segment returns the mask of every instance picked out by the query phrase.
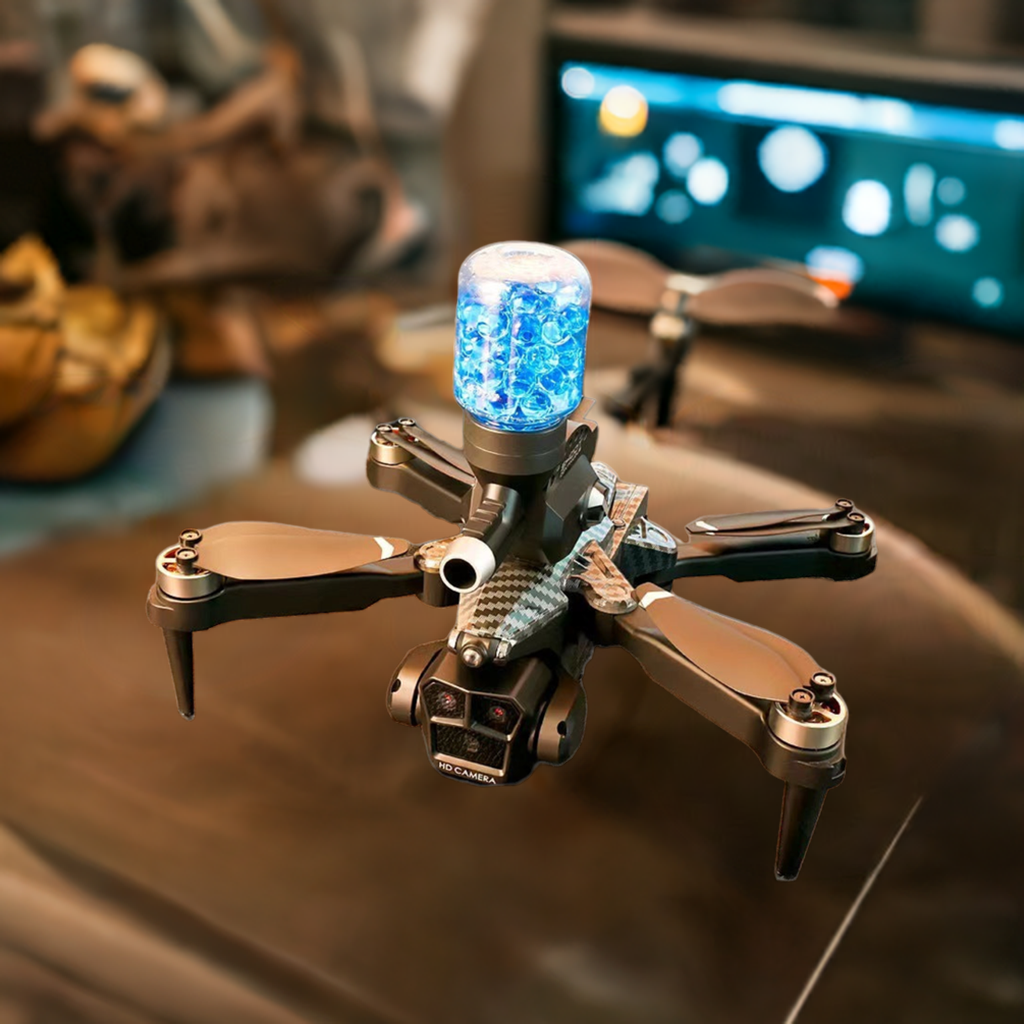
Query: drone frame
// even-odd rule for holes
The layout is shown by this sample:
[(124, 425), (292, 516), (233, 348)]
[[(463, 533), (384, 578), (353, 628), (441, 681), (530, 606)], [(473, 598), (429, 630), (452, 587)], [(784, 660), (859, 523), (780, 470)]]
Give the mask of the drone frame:
[[(618, 645), (629, 651), (654, 681), (753, 750), (767, 771), (785, 783), (775, 869), (777, 879), (796, 878), (827, 792), (844, 778), (848, 711), (831, 675), (798, 646), (776, 635), (703, 608), (670, 593), (674, 579), (717, 574), (738, 581), (813, 577), (852, 581), (873, 571), (877, 555), (873, 523), (849, 500), (841, 499), (830, 508), (706, 517), (690, 522), (683, 542), (646, 518), (648, 488), (623, 482), (596, 461), (597, 427), (586, 419), (587, 403), (543, 439), (489, 432), (467, 416), (465, 452), (433, 436), (407, 417), (379, 425), (372, 434), (366, 472), (373, 487), (398, 493), (462, 529), (456, 537), (419, 544), (273, 524), (237, 523), (186, 531), (157, 557), (157, 579), (148, 597), (148, 618), (164, 630), (179, 711), (188, 719), (195, 713), (192, 634), (234, 620), (358, 610), (386, 598), (414, 595), (434, 607), (460, 604), (460, 620), (447, 639), (413, 649), (393, 677), (387, 700), (393, 718), (431, 730), (440, 721), (422, 701), (422, 686), (441, 679), (475, 694), (473, 679), (526, 673), (527, 658), (559, 659), (574, 636), (587, 647), (570, 673), (556, 666), (557, 686), (537, 689), (522, 756), (530, 761), (518, 776), (504, 779), (428, 747), (437, 768), (472, 782), (520, 781), (537, 762), (563, 763), (582, 739), (582, 675), (592, 647)], [(466, 540), (493, 553), (493, 570), (515, 563), (550, 585), (553, 571), (567, 610), (503, 643), (475, 628), (466, 594), (481, 593), (487, 579), (453, 586), (451, 547)]]

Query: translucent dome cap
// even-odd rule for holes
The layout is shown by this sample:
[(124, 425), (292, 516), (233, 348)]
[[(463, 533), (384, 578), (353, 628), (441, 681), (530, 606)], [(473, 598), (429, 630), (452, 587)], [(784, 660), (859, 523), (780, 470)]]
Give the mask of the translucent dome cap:
[(454, 381), (455, 400), (474, 418), (488, 427), (517, 432), (545, 430), (565, 419), (581, 401), (592, 282), (585, 267), (574, 255), (558, 247), (534, 242), (501, 242), (477, 250), (464, 261), (459, 272)]

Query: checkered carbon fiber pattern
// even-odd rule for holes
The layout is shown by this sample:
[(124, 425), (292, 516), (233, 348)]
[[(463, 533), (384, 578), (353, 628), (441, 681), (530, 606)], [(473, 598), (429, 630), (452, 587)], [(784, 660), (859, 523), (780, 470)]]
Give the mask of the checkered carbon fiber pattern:
[[(577, 555), (593, 540), (619, 565), (624, 575), (631, 580), (674, 564), (676, 553), (676, 539), (644, 517), (648, 492), (646, 487), (621, 481), (608, 466), (596, 461), (593, 465), (601, 483), (613, 498), (610, 503), (612, 515), (583, 533), (571, 553), (554, 566), (540, 566), (517, 559), (507, 559), (484, 586), (460, 599), (454, 631), (498, 641), (501, 658), (510, 656), (514, 648), (564, 614), (568, 608), (565, 585)], [(567, 669), (578, 677), (593, 651), (589, 643), (580, 647)]]
[(616, 486), (614, 500), (610, 516), (615, 526), (615, 531), (609, 553), (618, 562), (618, 551), (638, 520), (646, 513), (648, 494), (648, 488), (644, 486), (620, 481)]
[(612, 522), (606, 518), (583, 533), (571, 553), (554, 566), (539, 566), (516, 559), (507, 559), (484, 586), (460, 599), (455, 630), (478, 636), (496, 639), (513, 647), (565, 613), (569, 602), (562, 589), (575, 554), (593, 540), (605, 547), (612, 533)]
[(677, 539), (666, 530), (642, 517), (629, 533), (620, 550), (618, 562), (623, 575), (633, 582), (638, 578), (660, 570), (669, 568), (675, 564), (677, 555)]

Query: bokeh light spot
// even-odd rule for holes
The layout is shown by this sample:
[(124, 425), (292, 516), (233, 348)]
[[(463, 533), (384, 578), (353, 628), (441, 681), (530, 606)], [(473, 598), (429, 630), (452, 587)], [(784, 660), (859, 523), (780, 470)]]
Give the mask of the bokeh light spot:
[(932, 198), (935, 187), (936, 175), (935, 170), (927, 163), (915, 163), (908, 169), (904, 178), (903, 189), (907, 220), (915, 226), (926, 226), (932, 220)]
[(1024, 121), (1016, 119), (1003, 119), (996, 123), (993, 133), (994, 142), (1001, 148), (1008, 150), (1024, 150)]
[(688, 197), (682, 192), (678, 190), (668, 190), (658, 198), (655, 209), (657, 216), (667, 224), (679, 224), (683, 222), (689, 217), (692, 210), (692, 205)]
[(562, 75), (561, 82), (563, 91), (570, 97), (576, 99), (583, 99), (588, 97), (592, 94), (595, 84), (594, 75), (584, 67), (576, 66), (565, 69)]
[(690, 167), (703, 155), (703, 142), (695, 135), (686, 131), (672, 134), (667, 140), (663, 149), (663, 156), (666, 167), (671, 174), (678, 178), (684, 178)]
[(653, 202), (655, 186), (660, 175), (660, 165), (654, 153), (642, 151), (615, 162), (609, 167), (603, 177), (587, 185), (582, 192), (582, 204), (593, 212), (604, 212), (638, 216), (646, 215)]
[(944, 205), (951, 206), (957, 205), (963, 201), (966, 195), (966, 186), (961, 179), (954, 177), (944, 177), (938, 183), (936, 193), (939, 199)]
[(605, 94), (599, 109), (599, 125), (606, 133), (621, 137), (632, 137), (640, 134), (646, 126), (648, 117), (648, 102), (640, 91), (630, 85), (618, 85), (613, 87)]
[(936, 242), (947, 251), (959, 253), (969, 251), (977, 245), (980, 237), (980, 228), (976, 221), (969, 217), (961, 214), (947, 214), (937, 221), (935, 230)]
[(892, 199), (889, 191), (883, 183), (872, 179), (862, 179), (852, 184), (845, 195), (842, 210), (842, 219), (847, 228), (857, 234), (870, 237), (881, 235), (890, 226)]
[(1002, 283), (994, 277), (982, 277), (975, 282), (972, 289), (972, 297), (976, 303), (984, 308), (996, 308), (1002, 304), (1004, 293)]
[(687, 174), (686, 181), (687, 187), (694, 201), (707, 206), (716, 205), (726, 196), (729, 184), (729, 171), (723, 162), (713, 157), (703, 157), (694, 163)]
[(828, 154), (824, 145), (816, 134), (800, 126), (790, 125), (777, 128), (767, 134), (758, 147), (758, 160), (762, 171), (770, 183), (782, 192), (792, 193), (803, 191), (821, 178), (827, 168)]
[(846, 298), (864, 275), (865, 267), (863, 259), (856, 253), (843, 247), (827, 246), (815, 246), (806, 254), (805, 261), (811, 277), (827, 286), (842, 298)]

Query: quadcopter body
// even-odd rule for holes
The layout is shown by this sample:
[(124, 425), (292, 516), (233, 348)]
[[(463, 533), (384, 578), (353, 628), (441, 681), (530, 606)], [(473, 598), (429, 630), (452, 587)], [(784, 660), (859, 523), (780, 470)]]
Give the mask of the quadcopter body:
[[(876, 555), (873, 525), (849, 500), (840, 500), (831, 508), (704, 517), (689, 524), (683, 541), (647, 518), (648, 487), (624, 481), (596, 458), (598, 434), (584, 403), (540, 429), (508, 429), (467, 413), (462, 450), (437, 439), (409, 418), (379, 425), (371, 436), (366, 471), (373, 487), (398, 493), (460, 528), (456, 535), (418, 545), (397, 538), (371, 537), (267, 523), (229, 523), (185, 532), (157, 558), (157, 580), (149, 595), (148, 615), (165, 633), (180, 712), (189, 719), (194, 713), (192, 633), (235, 619), (354, 610), (386, 598), (413, 595), (434, 606), (457, 606), (450, 635), (411, 650), (387, 687), (387, 708), (396, 721), (421, 727), (432, 766), (449, 777), (483, 786), (519, 783), (540, 763), (563, 764), (582, 741), (586, 712), (583, 675), (595, 647), (617, 645), (628, 650), (655, 681), (752, 749), (767, 770), (785, 784), (775, 876), (795, 878), (827, 792), (844, 778), (848, 710), (831, 676), (804, 650), (774, 634), (713, 612), (671, 593), (673, 579), (718, 574), (736, 580), (814, 577), (852, 580), (873, 571)], [(548, 415), (552, 403), (536, 403)]]

